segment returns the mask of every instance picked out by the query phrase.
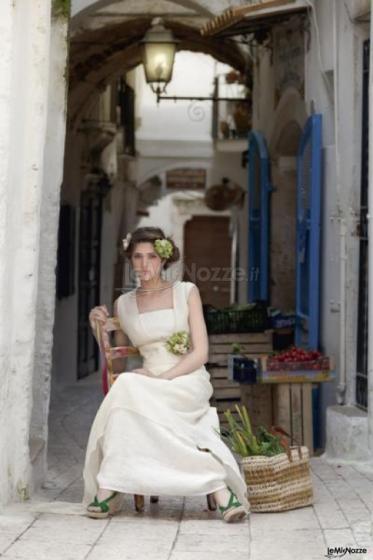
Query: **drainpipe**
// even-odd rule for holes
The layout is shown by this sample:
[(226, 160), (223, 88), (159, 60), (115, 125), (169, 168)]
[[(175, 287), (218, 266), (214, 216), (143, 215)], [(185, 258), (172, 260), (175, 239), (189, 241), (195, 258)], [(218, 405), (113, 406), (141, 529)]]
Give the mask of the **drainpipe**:
[[(368, 189), (368, 211), (367, 215), (368, 225), (368, 357), (368, 446), (371, 453), (373, 453), (373, 344), (372, 340), (373, 328), (373, 55), (370, 56), (369, 79), (369, 126), (368, 130), (369, 142), (369, 166)], [(373, 25), (371, 21), (370, 28), (370, 45), (373, 46)]]
[(340, 249), (339, 253), (340, 267), (340, 336), (339, 347), (340, 345), (339, 358), (339, 382), (337, 388), (337, 403), (341, 405), (345, 404), (346, 386), (346, 265), (347, 261), (346, 244), (346, 231), (347, 231), (345, 219), (339, 216), (339, 231)]

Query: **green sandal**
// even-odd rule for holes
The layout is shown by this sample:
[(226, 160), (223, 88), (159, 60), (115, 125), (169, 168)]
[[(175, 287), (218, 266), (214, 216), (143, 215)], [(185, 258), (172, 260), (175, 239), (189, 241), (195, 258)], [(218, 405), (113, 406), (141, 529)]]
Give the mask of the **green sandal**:
[(242, 505), (238, 500), (235, 494), (234, 494), (229, 487), (228, 489), (230, 493), (230, 497), (227, 506), (218, 506), (219, 510), (222, 515), (224, 521), (229, 522), (239, 521), (247, 517), (247, 513), (245, 509)]
[(108, 504), (108, 502), (119, 495), (119, 492), (115, 491), (109, 497), (99, 502), (97, 496), (94, 497), (94, 501), (89, 504), (87, 508), (87, 513), (89, 517), (96, 518), (105, 518), (112, 514), (116, 512), (118, 507), (117, 503), (112, 502), (112, 504)]

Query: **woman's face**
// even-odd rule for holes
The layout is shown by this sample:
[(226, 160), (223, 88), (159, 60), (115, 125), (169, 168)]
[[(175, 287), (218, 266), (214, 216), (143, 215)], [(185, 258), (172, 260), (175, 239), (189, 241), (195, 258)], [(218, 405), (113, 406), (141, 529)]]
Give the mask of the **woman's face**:
[(137, 277), (141, 280), (147, 281), (160, 275), (162, 264), (162, 260), (156, 252), (152, 243), (150, 242), (140, 242), (135, 245), (132, 255), (131, 260), (134, 271)]

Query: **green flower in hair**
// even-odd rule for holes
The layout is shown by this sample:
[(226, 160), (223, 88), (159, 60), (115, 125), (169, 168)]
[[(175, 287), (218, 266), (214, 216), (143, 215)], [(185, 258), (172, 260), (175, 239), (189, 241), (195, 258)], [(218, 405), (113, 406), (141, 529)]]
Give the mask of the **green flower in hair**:
[(173, 246), (171, 242), (167, 239), (156, 239), (154, 242), (154, 246), (155, 250), (160, 257), (166, 259), (168, 259), (173, 253)]

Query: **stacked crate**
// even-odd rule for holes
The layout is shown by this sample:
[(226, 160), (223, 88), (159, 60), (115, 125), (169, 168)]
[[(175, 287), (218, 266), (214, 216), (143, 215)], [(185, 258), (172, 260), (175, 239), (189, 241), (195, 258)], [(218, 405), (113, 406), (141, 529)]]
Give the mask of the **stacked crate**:
[(206, 367), (210, 374), (214, 391), (211, 401), (211, 405), (217, 408), (220, 423), (222, 427), (226, 426), (226, 420), (223, 413), (228, 409), (234, 409), (235, 404), (247, 406), (254, 427), (262, 423), (272, 412), (272, 395), (271, 386), (253, 385), (242, 385), (228, 379), (228, 355), (232, 353), (232, 343), (240, 343), (242, 353), (249, 357), (255, 358), (272, 353), (272, 329), (261, 332), (251, 333), (209, 334), (209, 360)]

